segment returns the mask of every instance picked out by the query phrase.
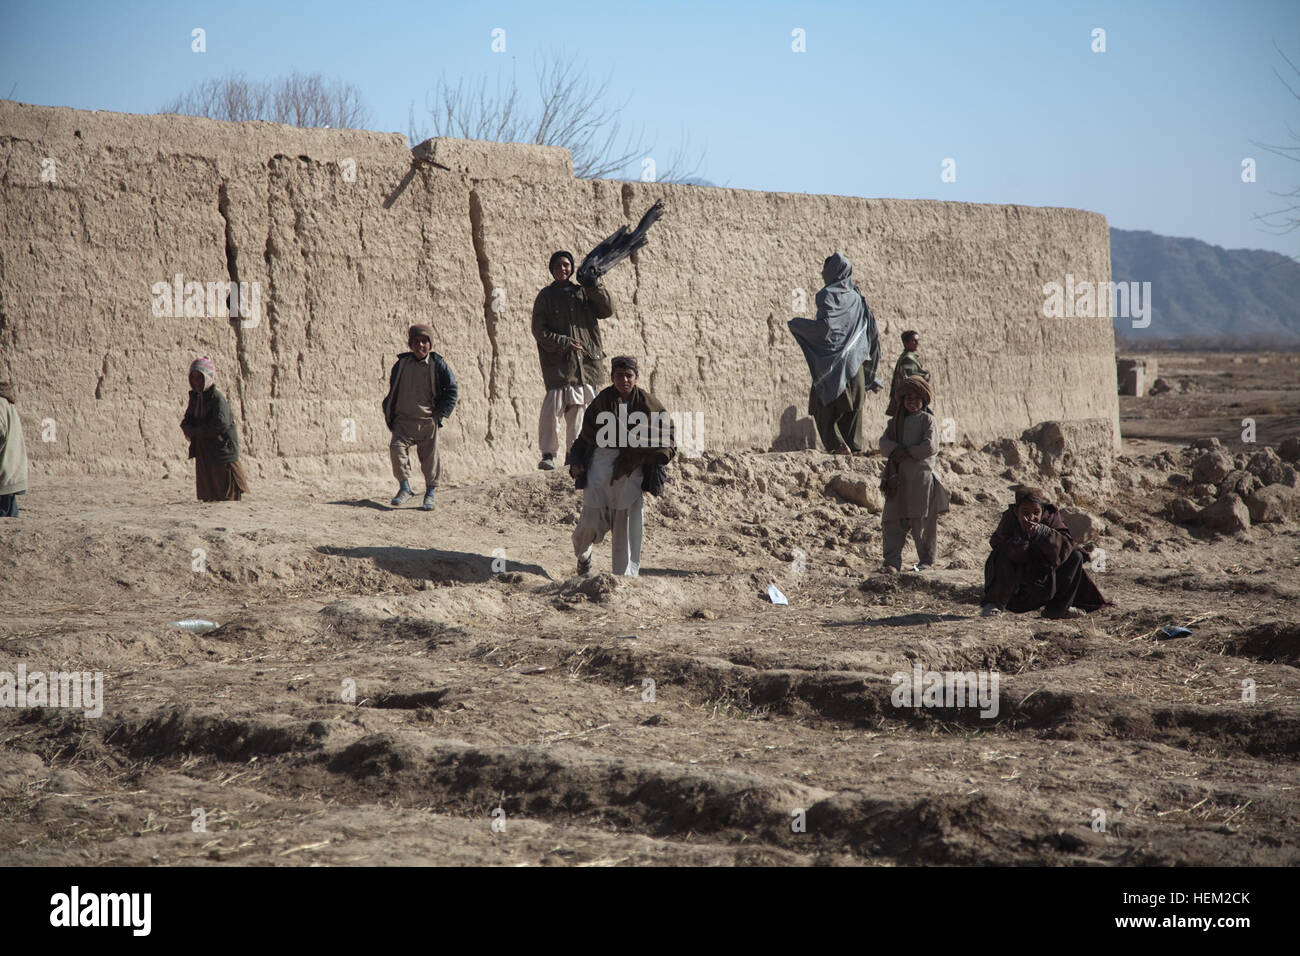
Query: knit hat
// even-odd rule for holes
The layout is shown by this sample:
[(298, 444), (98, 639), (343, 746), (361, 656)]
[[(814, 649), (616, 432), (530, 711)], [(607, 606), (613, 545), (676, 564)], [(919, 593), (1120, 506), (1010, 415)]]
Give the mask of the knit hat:
[(1040, 505), (1044, 505), (1048, 503), (1047, 497), (1042, 489), (1024, 484), (1015, 487), (1015, 504), (1017, 507), (1026, 502), (1032, 502)]
[(926, 406), (933, 401), (933, 391), (929, 384), (923, 377), (914, 375), (906, 378), (899, 384), (896, 394), (900, 402), (910, 393), (915, 393)]
[(410, 327), (408, 334), (408, 342), (422, 336), (429, 342), (431, 347), (433, 343), (433, 337), (431, 327), (425, 324), (415, 324)]
[(620, 355), (613, 358), (611, 362), (611, 373), (615, 370), (622, 368), (629, 369), (639, 375), (639, 370), (637, 360), (633, 357), (624, 355)]
[(556, 262), (562, 258), (567, 258), (570, 264), (571, 272), (574, 267), (574, 258), (570, 252), (563, 250), (558, 250), (552, 254), (548, 262), (548, 272), (553, 272)]
[(199, 371), (203, 377), (203, 391), (211, 387), (215, 379), (215, 366), (211, 358), (205, 356), (196, 359), (192, 362), (189, 368), (190, 372)]

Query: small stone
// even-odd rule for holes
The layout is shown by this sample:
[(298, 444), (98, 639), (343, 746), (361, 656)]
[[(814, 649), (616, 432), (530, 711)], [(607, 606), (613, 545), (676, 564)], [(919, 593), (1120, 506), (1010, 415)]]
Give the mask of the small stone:
[(1300, 436), (1292, 436), (1282, 441), (1278, 446), (1277, 452), (1280, 458), (1286, 462), (1295, 463), (1300, 461)]
[(1222, 534), (1234, 534), (1248, 530), (1250, 526), (1250, 513), (1245, 503), (1234, 494), (1228, 494), (1199, 512), (1202, 524)]
[(1268, 523), (1283, 522), (1300, 518), (1300, 489), (1282, 484), (1276, 484), (1267, 486), (1255, 491), (1247, 497), (1245, 503), (1252, 523)]
[(1004, 438), (994, 442), (990, 443), (984, 447), (983, 451), (988, 454), (1002, 458), (1004, 464), (1011, 466), (1018, 466), (1022, 464), (1024, 459), (1019, 445), (1014, 439)]
[(1067, 851), (1079, 851), (1091, 848), (1098, 848), (1107, 846), (1107, 836), (1103, 833), (1094, 831), (1089, 828), (1079, 828), (1075, 830), (1060, 830), (1057, 834), (1057, 843), (1060, 848)]
[(1272, 448), (1265, 447), (1251, 455), (1247, 463), (1246, 470), (1260, 478), (1264, 484), (1274, 483), (1273, 481), (1263, 480), (1265, 474), (1275, 467), (1280, 468), (1282, 464), (1280, 457)]
[(1093, 534), (1096, 522), (1092, 515), (1082, 511), (1061, 509), (1059, 513), (1066, 525), (1072, 539), (1080, 543), (1085, 542)]
[(1176, 497), (1169, 502), (1169, 509), (1171, 518), (1174, 522), (1182, 524), (1187, 523), (1194, 523), (1199, 521), (1200, 511), (1196, 504), (1186, 497)]
[(1295, 471), (1291, 466), (1278, 461), (1261, 470), (1257, 475), (1262, 485), (1287, 483), (1287, 478), (1294, 475)]
[(1245, 470), (1233, 470), (1218, 485), (1218, 497), (1232, 494), (1244, 499), (1262, 485), (1258, 477)]
[(1157, 378), (1153, 383), (1149, 390), (1149, 395), (1157, 395), (1172, 391), (1172, 386), (1163, 378)]
[(1198, 484), (1217, 485), (1233, 470), (1233, 461), (1221, 451), (1216, 449), (1205, 454), (1198, 458), (1193, 467), (1192, 474), (1192, 481)]
[(1200, 439), (1194, 442), (1191, 447), (1200, 450), (1216, 450), (1222, 447), (1220, 439), (1212, 437)]
[(883, 509), (882, 495), (876, 483), (867, 481), (851, 479), (841, 475), (837, 475), (832, 478), (827, 489), (847, 501), (851, 502), (865, 508), (872, 514), (879, 514)]

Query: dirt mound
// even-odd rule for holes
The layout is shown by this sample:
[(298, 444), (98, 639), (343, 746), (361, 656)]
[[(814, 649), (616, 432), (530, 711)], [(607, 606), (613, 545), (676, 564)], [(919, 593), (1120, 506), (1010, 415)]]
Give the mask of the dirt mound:
[(1248, 657), (1264, 662), (1289, 664), (1294, 667), (1300, 667), (1300, 625), (1293, 621), (1275, 621), (1248, 628), (1222, 642), (1222, 648), (1225, 653)]

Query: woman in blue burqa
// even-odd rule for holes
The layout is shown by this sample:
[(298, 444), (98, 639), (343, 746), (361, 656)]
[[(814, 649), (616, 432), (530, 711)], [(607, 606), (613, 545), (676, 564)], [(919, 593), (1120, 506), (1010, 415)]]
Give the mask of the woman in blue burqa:
[(826, 259), (821, 273), (826, 284), (816, 296), (816, 319), (794, 318), (787, 324), (806, 357), (812, 378), (808, 412), (815, 420), (823, 444), (830, 453), (846, 455), (862, 452), (860, 433), (866, 391), (880, 391), (881, 383), (875, 378), (880, 355), (879, 334), (875, 317), (852, 277), (852, 264), (838, 251)]

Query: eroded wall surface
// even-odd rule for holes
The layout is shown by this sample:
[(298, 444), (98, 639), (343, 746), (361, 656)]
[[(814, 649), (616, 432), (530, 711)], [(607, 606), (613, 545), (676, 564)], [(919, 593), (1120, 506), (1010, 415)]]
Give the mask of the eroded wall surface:
[[(604, 325), (607, 352), (639, 356), (643, 382), (672, 409), (703, 418), (703, 445), (728, 450), (802, 447), (812, 442), (807, 368), (784, 323), (794, 314), (812, 315), (824, 256), (841, 250), (881, 323), (886, 383), (905, 327), (918, 329), (937, 392), (935, 411), (955, 439), (982, 443), (1048, 420), (1105, 419), (1119, 440), (1113, 334), (1110, 319), (1045, 319), (1043, 284), (1066, 277), (1109, 279), (1109, 244), (1104, 217), (1078, 210), (836, 197), (575, 179), (562, 149), (436, 140), (410, 151), (401, 135), (33, 107), (3, 100), (0, 116), (0, 376), (15, 380), (33, 474), (184, 475), (186, 446), (178, 426), (186, 401), (186, 369), (195, 355), (210, 355), (240, 424), (245, 464), (254, 475), (387, 474), (387, 433), (379, 408), (390, 367), (412, 321), (428, 322), (460, 382), (461, 402), (441, 435), (445, 475), (452, 480), (534, 468), (542, 384), (529, 317), (551, 250), (566, 247), (577, 256), (661, 197), (668, 207), (647, 248), (607, 276), (618, 310)], [(222, 288), (186, 315), (184, 293), (169, 315), (157, 288), (184, 283), (251, 283), (258, 308), (241, 319), (224, 316)], [(883, 428), (885, 395), (869, 397), (868, 442)]]

